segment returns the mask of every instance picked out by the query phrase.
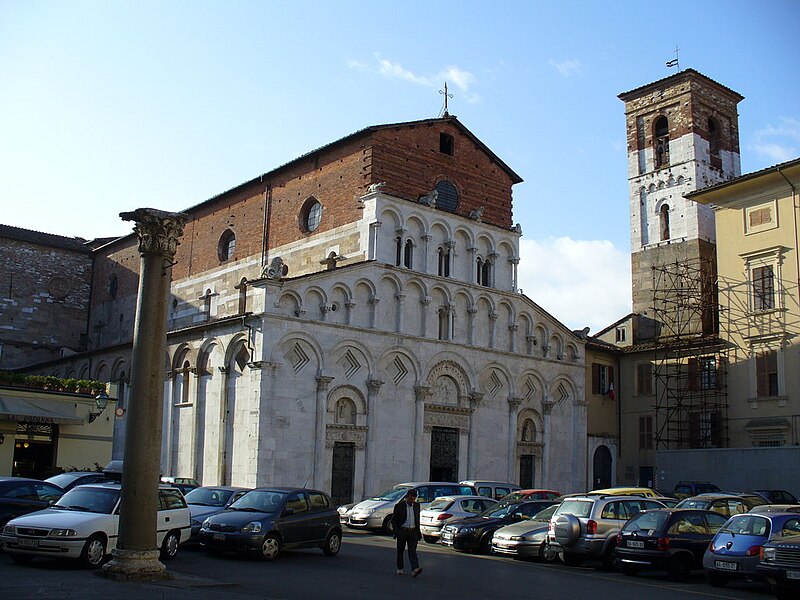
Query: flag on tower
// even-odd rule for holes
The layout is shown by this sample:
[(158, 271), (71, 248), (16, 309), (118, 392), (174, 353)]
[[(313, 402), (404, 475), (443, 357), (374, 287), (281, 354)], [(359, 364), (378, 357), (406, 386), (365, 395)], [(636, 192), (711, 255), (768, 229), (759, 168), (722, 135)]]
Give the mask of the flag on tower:
[(678, 60), (677, 58), (666, 62), (666, 66), (669, 67), (674, 67), (678, 66)]

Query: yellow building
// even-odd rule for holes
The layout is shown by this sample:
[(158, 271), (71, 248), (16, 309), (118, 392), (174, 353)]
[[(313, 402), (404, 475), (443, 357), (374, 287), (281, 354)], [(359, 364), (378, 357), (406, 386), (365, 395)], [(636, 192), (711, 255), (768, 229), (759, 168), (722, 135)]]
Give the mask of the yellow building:
[(719, 313), (719, 336), (727, 345), (727, 435), (729, 448), (792, 446), (800, 444), (800, 390), (797, 383), (800, 378), (800, 300), (798, 296), (800, 280), (800, 228), (800, 159), (796, 159), (690, 194), (686, 197), (714, 209), (716, 224)]

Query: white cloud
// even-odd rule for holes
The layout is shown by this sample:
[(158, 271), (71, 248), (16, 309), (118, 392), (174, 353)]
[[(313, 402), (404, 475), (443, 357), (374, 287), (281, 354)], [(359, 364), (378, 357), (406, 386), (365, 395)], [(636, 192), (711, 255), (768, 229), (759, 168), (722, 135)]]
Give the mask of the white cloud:
[(519, 286), (526, 295), (571, 329), (578, 330), (588, 326), (594, 334), (631, 312), (631, 290), (630, 257), (627, 252), (615, 247), (612, 242), (605, 240), (573, 240), (567, 236), (542, 240), (520, 240)]
[[(462, 94), (462, 98), (471, 103), (479, 102), (480, 97), (469, 89), (478, 82), (476, 76), (472, 73), (453, 65), (443, 69), (434, 75), (422, 75), (405, 68), (398, 62), (393, 62), (376, 54), (375, 58), (377, 62), (377, 73), (385, 77), (402, 80), (434, 89), (438, 87), (441, 89), (445, 82), (458, 88)], [(369, 71), (369, 66), (361, 61), (349, 60), (348, 67), (356, 70)]]
[(779, 117), (779, 125), (770, 124), (754, 133), (752, 142), (750, 146), (755, 152), (775, 163), (784, 162), (791, 159), (796, 158), (800, 155), (800, 121), (790, 117)]
[(557, 61), (554, 59), (550, 59), (549, 64), (557, 70), (564, 77), (568, 77), (577, 71), (583, 68), (583, 66), (581, 62), (575, 59), (568, 59)]

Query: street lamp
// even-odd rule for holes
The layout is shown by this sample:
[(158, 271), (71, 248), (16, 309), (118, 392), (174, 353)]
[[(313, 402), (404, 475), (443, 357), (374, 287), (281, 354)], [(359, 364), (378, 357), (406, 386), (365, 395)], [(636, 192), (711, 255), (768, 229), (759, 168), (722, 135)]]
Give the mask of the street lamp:
[(90, 411), (89, 416), (89, 423), (94, 422), (102, 413), (108, 405), (109, 397), (105, 390), (102, 390), (95, 398), (95, 404), (97, 412)]

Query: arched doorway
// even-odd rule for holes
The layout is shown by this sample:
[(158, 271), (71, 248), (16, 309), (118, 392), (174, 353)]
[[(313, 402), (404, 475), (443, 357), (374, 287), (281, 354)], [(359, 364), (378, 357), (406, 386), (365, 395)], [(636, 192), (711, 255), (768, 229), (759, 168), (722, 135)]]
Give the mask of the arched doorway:
[(604, 445), (600, 445), (594, 452), (593, 465), (592, 489), (603, 489), (611, 486), (612, 462), (612, 456), (608, 447)]

